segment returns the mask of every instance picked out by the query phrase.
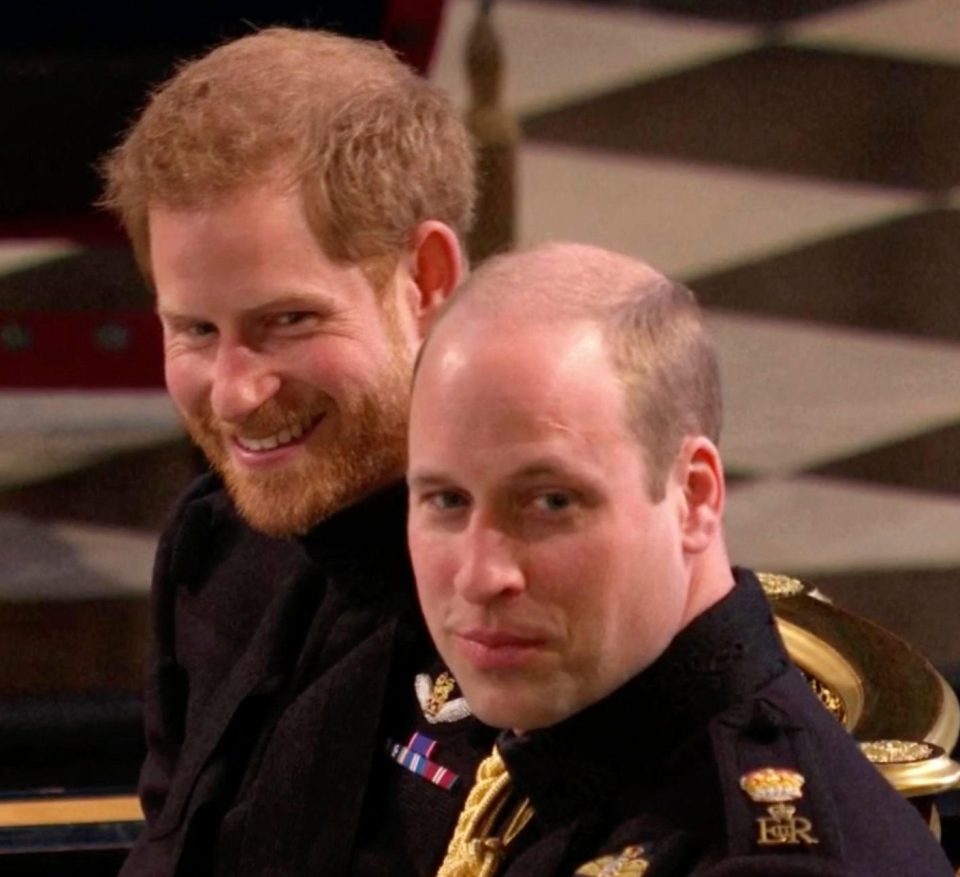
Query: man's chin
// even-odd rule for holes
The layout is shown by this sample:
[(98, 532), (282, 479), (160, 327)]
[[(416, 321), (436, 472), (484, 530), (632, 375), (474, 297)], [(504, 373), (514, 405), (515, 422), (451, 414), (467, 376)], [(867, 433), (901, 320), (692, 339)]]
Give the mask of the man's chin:
[(278, 537), (296, 536), (305, 533), (317, 523), (333, 514), (342, 505), (341, 492), (310, 481), (306, 476), (296, 477), (273, 477), (269, 479), (251, 479), (228, 469), (222, 473), (228, 492), (242, 518), (254, 529), (267, 535)]
[(269, 536), (282, 537), (301, 535), (317, 523), (335, 512), (338, 506), (339, 487), (329, 483), (329, 474), (315, 472), (316, 465), (306, 460), (276, 468), (269, 472), (248, 470), (230, 457), (229, 451), (222, 446), (220, 436), (194, 430), (193, 438), (221, 478), (230, 497), (239, 514), (250, 527)]
[(278, 460), (275, 466), (246, 468), (242, 461), (232, 458), (225, 435), (201, 419), (188, 423), (191, 435), (221, 476), (239, 513), (252, 528), (269, 535), (283, 537), (303, 534), (322, 521), (394, 480), (402, 477), (406, 460), (406, 441), (405, 402), (391, 401), (391, 395), (386, 393), (362, 399), (356, 410), (340, 414), (338, 429), (314, 435), (304, 446), (304, 452)]
[(317, 522), (325, 516), (322, 512), (299, 515), (291, 513), (290, 507), (282, 508), (267, 497), (256, 498), (244, 495), (240, 497), (231, 493), (236, 508), (243, 519), (251, 528), (268, 536), (281, 538), (298, 536), (304, 534)]
[(254, 477), (238, 472), (228, 466), (221, 473), (228, 492), (242, 518), (255, 530), (274, 537), (287, 537), (303, 535), (313, 527), (400, 477), (403, 470), (403, 463), (384, 458), (379, 461), (382, 465), (363, 468), (350, 467), (345, 461), (332, 472), (329, 467), (315, 464), (294, 467), (262, 477)]

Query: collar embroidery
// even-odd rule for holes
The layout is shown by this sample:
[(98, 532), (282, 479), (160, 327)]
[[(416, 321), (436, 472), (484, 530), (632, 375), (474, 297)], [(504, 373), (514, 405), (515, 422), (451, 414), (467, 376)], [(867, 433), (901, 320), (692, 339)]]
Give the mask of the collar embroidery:
[(456, 685), (454, 677), (448, 672), (444, 671), (434, 680), (426, 673), (416, 675), (414, 684), (416, 695), (425, 719), (431, 724), (457, 722), (471, 715), (471, 709), (463, 697), (449, 699)]

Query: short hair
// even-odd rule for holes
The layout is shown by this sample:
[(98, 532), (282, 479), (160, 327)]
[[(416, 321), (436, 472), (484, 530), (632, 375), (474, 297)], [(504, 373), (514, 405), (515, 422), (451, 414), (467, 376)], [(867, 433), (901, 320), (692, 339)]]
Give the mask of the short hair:
[[(663, 497), (669, 472), (685, 436), (703, 435), (717, 444), (722, 424), (722, 403), (717, 355), (694, 295), (688, 288), (663, 276), (641, 261), (586, 244), (552, 243), (490, 259), (472, 275), (449, 302), (432, 328), (431, 336), (453, 311), (466, 309), (465, 318), (504, 315), (513, 320), (546, 323), (581, 320), (596, 324), (601, 330), (616, 373), (625, 392), (628, 425), (643, 452), (648, 474), (648, 492), (655, 501)], [(430, 335), (419, 353), (423, 355), (430, 342)]]
[(102, 203), (118, 215), (130, 238), (139, 264), (149, 277), (148, 209), (156, 204), (180, 210), (208, 206), (246, 187), (262, 186), (301, 192), (308, 221), (329, 258), (357, 263), (399, 254), (407, 246), (417, 225), (428, 218), (443, 221), (462, 237), (470, 227), (474, 197), (474, 160), (468, 133), (445, 94), (401, 63), (384, 45), (317, 31), (271, 28), (224, 44), (199, 59), (183, 64), (171, 79), (156, 89), (119, 146), (101, 163), (106, 186)]
[(618, 375), (625, 390), (629, 424), (645, 453), (649, 473), (648, 490), (653, 499), (663, 497), (669, 471), (685, 436), (703, 435), (718, 444), (722, 423), (722, 400), (717, 355), (693, 293), (683, 285), (663, 278), (662, 282), (613, 307), (608, 316), (599, 318)]

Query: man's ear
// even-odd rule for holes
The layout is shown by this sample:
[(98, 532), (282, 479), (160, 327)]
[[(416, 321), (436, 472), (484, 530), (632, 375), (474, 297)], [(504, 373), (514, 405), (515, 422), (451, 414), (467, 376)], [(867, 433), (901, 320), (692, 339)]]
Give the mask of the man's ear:
[(426, 335), (441, 307), (461, 281), (464, 271), (464, 259), (459, 241), (453, 230), (444, 223), (434, 220), (421, 222), (416, 228), (410, 253), (410, 273), (412, 284), (410, 292), (413, 298), (411, 304), (418, 334), (421, 339)]
[(678, 459), (678, 476), (683, 494), (682, 538), (684, 550), (689, 554), (697, 554), (706, 550), (721, 534), (722, 515), (725, 501), (725, 486), (722, 462), (717, 448), (706, 436), (689, 436), (684, 439)]

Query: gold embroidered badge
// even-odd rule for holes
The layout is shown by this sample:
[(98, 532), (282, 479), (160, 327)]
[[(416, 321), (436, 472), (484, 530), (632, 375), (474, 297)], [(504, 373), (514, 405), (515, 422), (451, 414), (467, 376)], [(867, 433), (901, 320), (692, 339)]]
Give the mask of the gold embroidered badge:
[(757, 819), (759, 829), (757, 841), (760, 846), (801, 845), (799, 844), (814, 845), (820, 841), (812, 835), (813, 825), (808, 818), (795, 816), (796, 808), (792, 805), (780, 803), (772, 805), (768, 809), (769, 816)]
[(644, 847), (640, 845), (632, 845), (627, 847), (617, 855), (607, 855), (581, 865), (575, 872), (575, 877), (642, 877), (647, 871), (650, 865), (649, 859), (644, 858)]
[(745, 774), (740, 778), (740, 786), (754, 802), (784, 802), (801, 799), (802, 795), (802, 788), (805, 782), (803, 775), (793, 769), (783, 768), (766, 767), (755, 770)]
[(749, 772), (740, 778), (740, 786), (753, 801), (770, 804), (767, 810), (768, 816), (757, 818), (758, 830), (757, 843), (761, 846), (798, 845), (802, 844), (813, 845), (820, 842), (813, 834), (813, 824), (808, 818), (796, 815), (796, 807), (786, 803), (803, 798), (804, 776), (793, 769), (768, 767)]
[(459, 721), (472, 714), (464, 697), (449, 699), (457, 683), (450, 673), (444, 671), (433, 681), (428, 674), (420, 674), (416, 676), (414, 685), (416, 694), (424, 716), (430, 724), (453, 722)]

